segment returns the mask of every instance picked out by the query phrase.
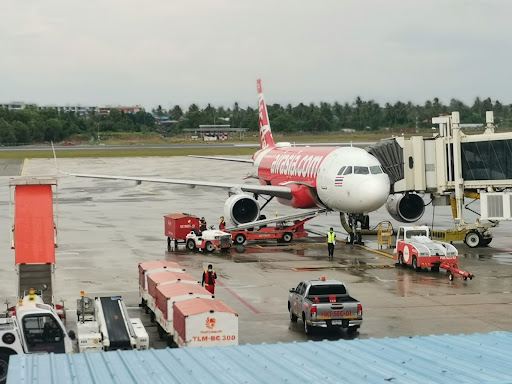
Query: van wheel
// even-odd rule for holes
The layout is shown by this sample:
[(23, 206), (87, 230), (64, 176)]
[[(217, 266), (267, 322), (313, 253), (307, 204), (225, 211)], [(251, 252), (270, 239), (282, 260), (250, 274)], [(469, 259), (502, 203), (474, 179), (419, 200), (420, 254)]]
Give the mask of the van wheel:
[(416, 271), (421, 271), (421, 269), (422, 268), (418, 267), (418, 264), (416, 256), (414, 256), (412, 260), (412, 268)]
[(214, 245), (210, 242), (206, 242), (205, 246), (205, 250), (210, 253), (214, 251), (215, 249)]
[(186, 244), (187, 249), (190, 251), (194, 251), (196, 250), (196, 246), (194, 240), (190, 239), (189, 239)]
[(6, 382), (8, 369), (9, 359), (10, 355), (6, 354), (0, 354), (0, 384), (4, 384)]
[(292, 241), (293, 237), (293, 235), (291, 233), (287, 232), (283, 234), (282, 239), (283, 242), (288, 243)]
[(306, 335), (311, 335), (312, 331), (312, 326), (308, 325), (306, 321), (306, 317), (304, 312), (302, 315), (302, 317), (304, 325), (304, 330)]
[(289, 310), (290, 318), (291, 322), (297, 322), (298, 318), (293, 312), (293, 310), (289, 304)]
[(402, 252), (399, 252), (398, 257), (398, 262), (399, 266), (404, 267), (405, 265), (403, 258), (403, 256)]

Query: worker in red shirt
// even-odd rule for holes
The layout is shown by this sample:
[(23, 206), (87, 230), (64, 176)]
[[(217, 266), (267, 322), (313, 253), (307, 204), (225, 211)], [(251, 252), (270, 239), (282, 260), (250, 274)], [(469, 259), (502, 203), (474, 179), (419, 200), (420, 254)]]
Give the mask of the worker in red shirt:
[(217, 276), (211, 264), (208, 264), (208, 269), (203, 272), (202, 281), (202, 286), (203, 286), (213, 295), (214, 295), (215, 287), (215, 281), (217, 278)]
[(219, 226), (219, 230), (224, 231), (226, 227), (225, 220), (224, 222), (224, 218), (222, 215), (220, 218), (221, 220)]
[(204, 217), (201, 217), (200, 222), (200, 231), (202, 232), (207, 230), (207, 223)]

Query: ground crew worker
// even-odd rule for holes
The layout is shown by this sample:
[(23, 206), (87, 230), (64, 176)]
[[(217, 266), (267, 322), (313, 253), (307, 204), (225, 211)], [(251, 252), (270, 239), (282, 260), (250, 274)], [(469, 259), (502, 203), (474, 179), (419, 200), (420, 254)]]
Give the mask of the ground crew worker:
[(226, 227), (225, 220), (224, 222), (224, 218), (222, 215), (220, 218), (221, 220), (219, 226), (219, 230), (224, 231)]
[(207, 230), (207, 225), (206, 221), (204, 217), (201, 217), (200, 222), (200, 231), (202, 232)]
[(194, 224), (192, 224), (191, 232), (192, 232), (197, 236), (201, 236), (202, 233), (196, 228)]
[(332, 227), (331, 227), (327, 235), (328, 251), (329, 259), (333, 259), (334, 246), (335, 246), (336, 239), (336, 235)]
[(208, 264), (208, 269), (204, 271), (202, 278), (202, 286), (203, 286), (213, 295), (214, 295), (215, 287), (215, 281), (217, 278), (217, 276), (211, 264)]

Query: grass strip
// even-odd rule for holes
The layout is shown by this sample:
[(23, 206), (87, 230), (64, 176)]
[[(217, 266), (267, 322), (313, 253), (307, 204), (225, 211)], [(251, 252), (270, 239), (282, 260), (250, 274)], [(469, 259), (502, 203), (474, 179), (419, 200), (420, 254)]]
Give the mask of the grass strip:
[[(133, 157), (172, 156), (203, 155), (205, 156), (226, 155), (236, 156), (237, 155), (251, 155), (258, 149), (254, 148), (203, 148), (155, 149), (136, 148), (132, 149), (108, 149), (60, 150), (56, 149), (57, 158), (103, 157)], [(40, 158), (52, 158), (53, 154), (51, 150), (24, 150), (22, 151), (0, 151), (0, 159)]]

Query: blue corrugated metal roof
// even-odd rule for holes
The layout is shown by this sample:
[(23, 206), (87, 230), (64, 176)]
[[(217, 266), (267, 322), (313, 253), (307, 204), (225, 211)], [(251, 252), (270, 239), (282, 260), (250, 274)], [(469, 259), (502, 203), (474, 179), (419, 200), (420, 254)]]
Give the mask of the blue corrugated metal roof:
[(488, 334), (427, 336), (341, 341), (308, 342), (281, 344), (244, 345), (235, 347), (191, 348), (139, 351), (124, 351), (77, 354), (24, 355), (11, 357), (7, 384), (50, 384), (114, 383), (118, 384), (141, 383), (234, 383), (338, 383), (342, 382), (399, 383), (467, 383), (512, 382), (512, 367), (510, 356), (512, 349), (512, 332), (493, 332)]

